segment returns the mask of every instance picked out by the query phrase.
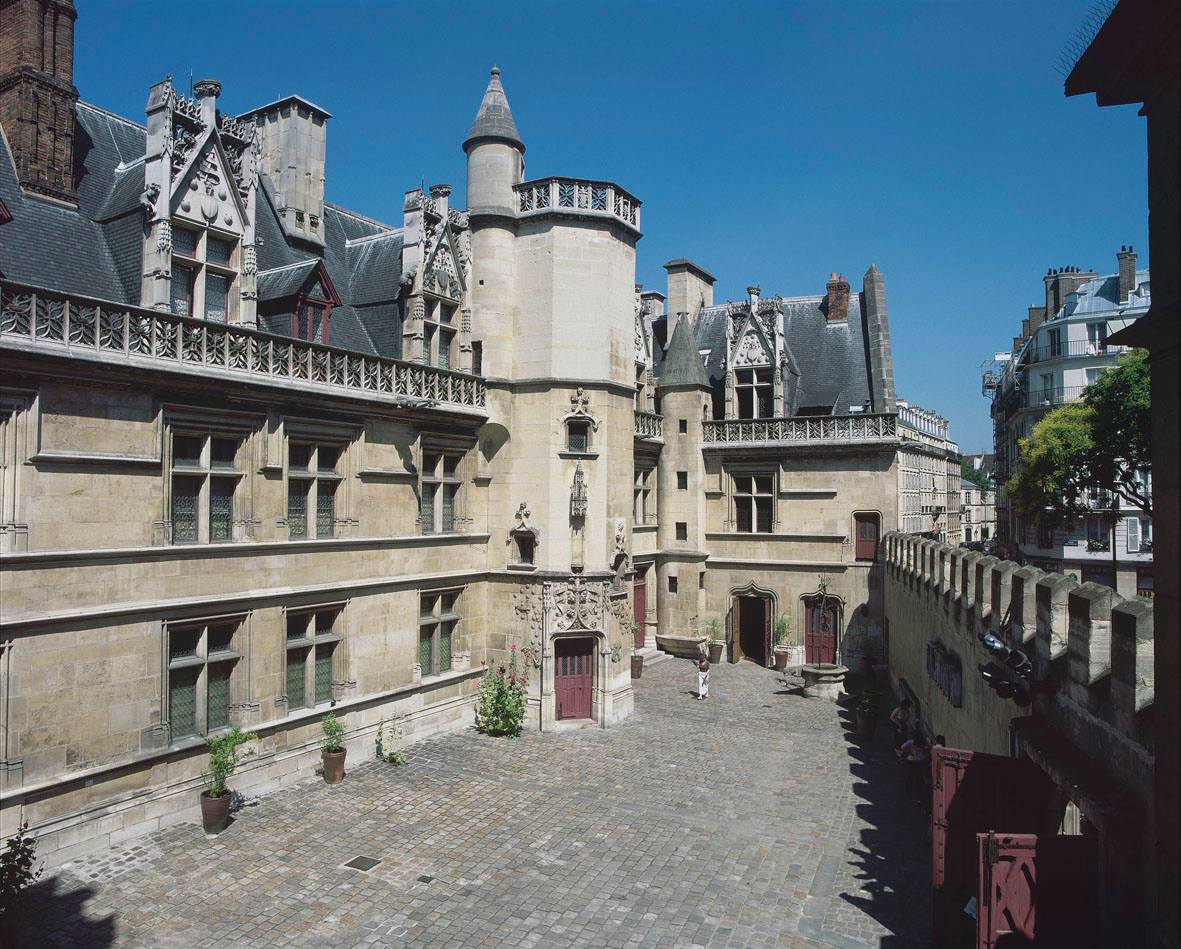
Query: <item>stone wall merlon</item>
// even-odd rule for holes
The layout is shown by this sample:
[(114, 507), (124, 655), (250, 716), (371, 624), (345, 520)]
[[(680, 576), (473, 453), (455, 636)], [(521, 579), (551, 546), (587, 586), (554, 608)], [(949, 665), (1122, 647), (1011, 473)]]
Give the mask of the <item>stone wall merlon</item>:
[(1037, 605), (1036, 590), (1038, 582), (1047, 575), (1036, 567), (1025, 566), (1017, 569), (1012, 573), (1010, 599), (1010, 634), (1015, 639), (1019, 638), (1022, 645), (1036, 641), (1037, 623)]
[(1095, 583), (1087, 582), (1068, 594), (1067, 657), (1071, 681), (1082, 688), (1095, 683), (1111, 671), (1111, 611), (1116, 594), (1111, 588)]
[(1040, 662), (1047, 664), (1065, 655), (1067, 644), (1067, 597), (1071, 590), (1077, 586), (1077, 581), (1059, 574), (1050, 573), (1043, 576), (1036, 586), (1036, 620), (1037, 654)]
[(1111, 614), (1112, 655), (1112, 693), (1117, 725), (1124, 731), (1133, 729), (1135, 716), (1154, 702), (1154, 666), (1153, 605), (1143, 600), (1126, 600), (1113, 607)]

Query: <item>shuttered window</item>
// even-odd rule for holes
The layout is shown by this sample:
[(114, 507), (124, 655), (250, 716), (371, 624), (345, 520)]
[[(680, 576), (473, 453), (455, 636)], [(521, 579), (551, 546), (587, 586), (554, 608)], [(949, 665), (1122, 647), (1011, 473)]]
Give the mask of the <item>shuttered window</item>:
[(230, 727), (234, 675), (240, 656), (235, 649), (235, 641), (241, 621), (237, 618), (199, 624), (170, 626), (166, 629), (168, 664), (168, 721), (172, 741), (209, 733)]

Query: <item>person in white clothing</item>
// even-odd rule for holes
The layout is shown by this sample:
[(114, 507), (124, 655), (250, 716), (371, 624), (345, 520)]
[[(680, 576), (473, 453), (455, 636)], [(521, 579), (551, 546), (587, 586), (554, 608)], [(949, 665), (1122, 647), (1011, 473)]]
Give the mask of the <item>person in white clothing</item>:
[(710, 665), (707, 658), (702, 657), (698, 664), (698, 691), (696, 696), (698, 700), (706, 700), (709, 696), (709, 691)]

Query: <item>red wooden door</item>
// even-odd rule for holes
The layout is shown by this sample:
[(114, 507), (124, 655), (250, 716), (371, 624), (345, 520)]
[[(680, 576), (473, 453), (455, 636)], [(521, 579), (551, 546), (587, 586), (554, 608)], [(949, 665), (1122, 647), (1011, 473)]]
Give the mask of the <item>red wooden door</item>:
[(645, 646), (646, 640), (646, 629), (645, 625), (646, 611), (646, 569), (637, 569), (633, 584), (634, 622), (637, 628), (635, 635), (635, 645), (637, 649)]
[(879, 535), (879, 518), (877, 514), (856, 514), (855, 519), (856, 532), (855, 545), (855, 559), (860, 560), (875, 560), (877, 552)]
[(838, 614), (836, 605), (830, 602), (824, 603), (818, 599), (805, 601), (805, 658), (807, 663), (836, 663)]
[(977, 949), (997, 949), (1010, 945), (1046, 945), (1080, 947), (1095, 945), (1095, 896), (1097, 852), (1095, 838), (1080, 836), (1044, 836), (990, 832), (977, 835), (978, 871), (977, 911)]
[(1011, 758), (937, 746), (933, 747), (931, 756), (932, 806), (932, 836), (933, 940), (934, 946), (970, 946), (974, 938), (973, 923), (963, 910), (971, 897), (977, 895), (978, 863), (977, 835), (1000, 827), (1018, 833), (1034, 833), (1042, 829), (1053, 784), (1035, 764), (1026, 758)]
[(593, 638), (582, 638), (558, 640), (555, 644), (555, 706), (557, 719), (582, 719), (591, 718), (591, 704), (593, 673)]

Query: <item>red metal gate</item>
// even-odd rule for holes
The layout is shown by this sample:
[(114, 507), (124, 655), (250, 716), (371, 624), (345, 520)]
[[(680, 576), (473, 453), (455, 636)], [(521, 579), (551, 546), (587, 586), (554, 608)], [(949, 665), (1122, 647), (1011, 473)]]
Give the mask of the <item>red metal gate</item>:
[(1039, 836), (1030, 834), (978, 833), (977, 949), (994, 949), (1014, 945), (1043, 945), (1083, 947), (1096, 945), (1095, 881), (1097, 851), (1094, 838), (1079, 836)]
[(644, 647), (646, 642), (646, 630), (645, 626), (646, 614), (646, 568), (637, 568), (633, 584), (634, 622), (636, 627), (635, 638), (635, 645), (637, 649)]
[(966, 903), (977, 894), (978, 862), (977, 835), (1001, 828), (1014, 833), (1035, 833), (1043, 829), (1053, 785), (1040, 769), (1028, 759), (1004, 757), (938, 746), (932, 748), (932, 847), (933, 941), (936, 946), (970, 946), (975, 935), (973, 921), (965, 912)]
[(555, 642), (555, 707), (557, 719), (586, 719), (592, 717), (593, 649), (594, 640), (588, 637), (572, 639), (560, 639)]
[(831, 601), (823, 602), (821, 597), (805, 601), (805, 658), (807, 663), (832, 663), (836, 662), (837, 646), (837, 631), (839, 622), (837, 605)]

